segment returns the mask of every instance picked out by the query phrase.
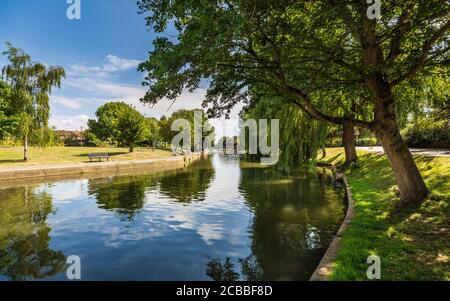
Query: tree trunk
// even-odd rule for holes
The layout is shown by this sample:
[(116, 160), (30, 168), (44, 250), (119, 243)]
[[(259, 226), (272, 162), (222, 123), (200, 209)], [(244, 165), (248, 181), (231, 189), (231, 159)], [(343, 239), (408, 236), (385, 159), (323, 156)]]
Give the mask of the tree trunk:
[(348, 166), (357, 161), (357, 156), (355, 138), (354, 124), (350, 121), (345, 121), (343, 125), (343, 143), (345, 151), (345, 161), (344, 166)]
[(130, 153), (133, 153), (134, 151), (134, 147), (132, 146), (131, 145), (129, 149)]
[(24, 161), (28, 161), (28, 137), (26, 136), (24, 140)]
[(421, 203), (429, 193), (429, 191), (416, 165), (409, 149), (401, 136), (397, 123), (393, 120), (389, 120), (383, 124), (383, 126), (375, 130), (375, 134), (381, 143), (386, 154), (390, 162), (400, 193), (401, 199), (406, 203)]
[[(401, 198), (404, 204), (413, 203), (421, 203), (429, 193), (429, 191), (415, 163), (410, 151), (402, 137), (398, 126), (396, 113), (395, 100), (392, 94), (392, 89), (389, 83), (385, 79), (382, 73), (376, 71), (368, 78), (368, 85), (373, 97), (374, 105), (374, 115), (373, 130), (381, 144), (387, 156), (396, 179)], [(377, 57), (382, 56), (378, 52)]]

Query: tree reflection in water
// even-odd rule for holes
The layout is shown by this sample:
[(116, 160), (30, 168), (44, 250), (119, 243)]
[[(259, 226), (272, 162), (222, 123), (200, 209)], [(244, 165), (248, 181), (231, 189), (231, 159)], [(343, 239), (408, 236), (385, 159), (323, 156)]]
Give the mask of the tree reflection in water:
[(94, 196), (99, 207), (106, 210), (115, 212), (120, 220), (128, 221), (132, 221), (136, 214), (140, 213), (145, 204), (146, 190), (156, 190), (164, 196), (177, 202), (186, 203), (195, 201), (199, 202), (204, 200), (206, 191), (210, 185), (214, 177), (215, 172), (210, 159), (196, 162), (188, 168), (182, 170), (163, 173), (159, 173), (144, 175), (115, 177), (100, 179), (89, 179), (88, 190), (89, 195)]
[(88, 194), (95, 197), (99, 208), (114, 212), (120, 220), (132, 221), (134, 217), (143, 207), (145, 203), (145, 192), (147, 188), (155, 187), (157, 183), (157, 178), (153, 175), (148, 175), (146, 176), (132, 176), (116, 177), (101, 179), (90, 179), (88, 185)]
[(55, 275), (63, 271), (65, 267), (65, 255), (60, 251), (56, 251), (49, 248), (51, 227), (47, 224), (47, 219), (49, 215), (54, 213), (51, 196), (45, 192), (39, 192), (27, 187), (21, 187), (12, 189), (0, 190), (0, 274), (7, 277), (12, 280), (43, 279), (47, 277)]
[(181, 170), (160, 179), (160, 192), (170, 198), (174, 199), (175, 201), (183, 203), (200, 202), (205, 200), (206, 191), (210, 186), (215, 175), (215, 169), (213, 168), (212, 161), (208, 159), (204, 159), (194, 163), (189, 169)]
[[(49, 278), (64, 279), (65, 257), (61, 251), (52, 250), (49, 246), (57, 245), (65, 251), (82, 256), (86, 266), (84, 279), (102, 280), (107, 279), (165, 279), (194, 279), (203, 280), (208, 277), (214, 280), (307, 280), (319, 261), (340, 223), (344, 213), (343, 190), (334, 188), (330, 177), (321, 172), (308, 172), (287, 176), (269, 168), (243, 163), (239, 169), (238, 158), (217, 157), (213, 160), (202, 161), (184, 170), (146, 175), (123, 176), (86, 180), (71, 182), (39, 185), (0, 190), (0, 279), (25, 280)], [(116, 274), (104, 269), (105, 265), (120, 273)], [(70, 194), (69, 188), (76, 190), (77, 194)], [(50, 236), (55, 238), (50, 245)], [(80, 183), (83, 189), (77, 190)]]
[(231, 258), (227, 257), (223, 264), (219, 258), (210, 260), (207, 264), (207, 269), (206, 273), (212, 280), (217, 281), (237, 281), (241, 280), (252, 281), (258, 281), (264, 278), (263, 273), (258, 264), (255, 260), (254, 256), (250, 255), (243, 259), (238, 259), (239, 267), (239, 271), (231, 261)]
[(251, 281), (264, 280), (307, 280), (311, 272), (324, 253), (342, 220), (345, 209), (343, 201), (344, 194), (333, 188), (332, 178), (323, 170), (316, 174), (311, 172), (300, 172), (288, 177), (271, 168), (262, 168), (243, 164), (241, 168), (240, 191), (253, 214), (249, 232), (252, 242), (251, 246), (252, 254), (247, 257), (238, 260), (239, 266), (235, 266), (228, 257), (223, 263), (217, 258), (210, 261), (207, 265), (207, 275), (214, 280), (247, 280)]

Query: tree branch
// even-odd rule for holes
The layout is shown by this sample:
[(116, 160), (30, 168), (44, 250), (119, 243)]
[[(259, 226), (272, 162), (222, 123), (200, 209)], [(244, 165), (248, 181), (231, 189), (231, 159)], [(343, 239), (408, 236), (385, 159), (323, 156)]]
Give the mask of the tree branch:
[(434, 43), (442, 37), (450, 28), (450, 21), (447, 21), (441, 28), (436, 31), (428, 41), (426, 41), (422, 47), (422, 52), (416, 61), (407, 72), (397, 78), (390, 83), (391, 86), (395, 86), (408, 79), (411, 78), (418, 72), (426, 65), (429, 52), (432, 48)]

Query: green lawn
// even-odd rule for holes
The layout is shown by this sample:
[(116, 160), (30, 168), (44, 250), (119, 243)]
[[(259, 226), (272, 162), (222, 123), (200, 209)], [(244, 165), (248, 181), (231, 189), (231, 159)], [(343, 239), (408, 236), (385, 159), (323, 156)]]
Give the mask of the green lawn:
[(23, 160), (23, 148), (19, 147), (0, 147), (0, 167), (11, 166), (23, 166), (43, 164), (74, 163), (89, 162), (87, 155), (91, 153), (107, 153), (111, 156), (110, 161), (137, 160), (160, 158), (172, 156), (170, 152), (161, 150), (153, 150), (142, 148), (136, 148), (133, 153), (129, 153), (128, 148), (100, 148), (78, 147), (61, 147), (39, 148), (29, 148), (29, 161), (25, 163)]
[[(450, 164), (450, 158), (434, 158), (419, 156), (415, 157), (416, 162), (432, 194), (422, 205), (408, 208), (400, 213), (393, 206), (398, 200), (394, 178), (387, 160), (385, 156), (364, 152), (359, 152), (359, 164), (346, 172), (355, 202), (355, 217), (343, 236), (342, 247), (339, 251), (331, 278), (335, 280), (367, 280), (366, 271), (368, 267), (366, 260), (369, 255), (378, 255), (381, 259), (381, 274), (382, 280), (450, 280)], [(344, 157), (342, 149), (328, 149), (326, 158), (322, 161), (339, 165)]]

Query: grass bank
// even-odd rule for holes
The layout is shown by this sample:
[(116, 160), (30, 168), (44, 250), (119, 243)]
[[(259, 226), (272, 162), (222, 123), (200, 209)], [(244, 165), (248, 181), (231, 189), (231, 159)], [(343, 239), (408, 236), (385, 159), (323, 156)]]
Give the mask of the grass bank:
[(136, 148), (133, 153), (129, 153), (128, 148), (124, 148), (74, 147), (69, 147), (29, 148), (29, 162), (23, 162), (23, 148), (19, 147), (0, 147), (0, 167), (13, 166), (26, 166), (46, 164), (53, 164), (76, 163), (89, 162), (88, 154), (93, 153), (107, 153), (111, 156), (110, 161), (141, 160), (170, 157), (171, 155), (170, 151), (157, 150), (153, 150), (146, 148)]
[[(355, 217), (343, 236), (341, 248), (338, 253), (331, 278), (333, 280), (367, 280), (366, 273), (368, 266), (366, 260), (369, 255), (378, 255), (381, 259), (381, 274), (382, 280), (450, 280), (450, 158), (446, 157), (435, 158), (416, 156), (415, 160), (432, 194), (422, 205), (408, 208), (399, 213), (393, 206), (398, 199), (394, 177), (386, 157), (382, 155), (363, 152), (359, 152), (359, 164), (346, 172), (355, 202)], [(342, 148), (327, 149), (327, 155), (322, 161), (338, 165), (343, 162), (344, 156)]]

